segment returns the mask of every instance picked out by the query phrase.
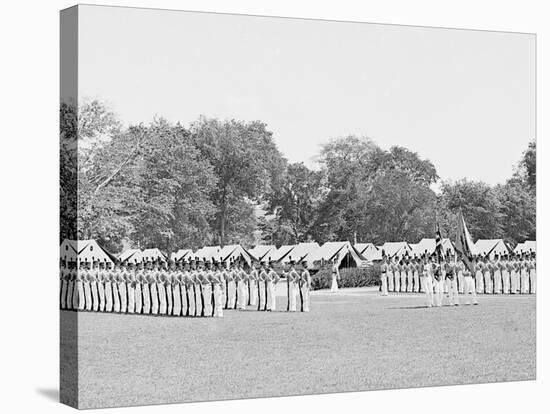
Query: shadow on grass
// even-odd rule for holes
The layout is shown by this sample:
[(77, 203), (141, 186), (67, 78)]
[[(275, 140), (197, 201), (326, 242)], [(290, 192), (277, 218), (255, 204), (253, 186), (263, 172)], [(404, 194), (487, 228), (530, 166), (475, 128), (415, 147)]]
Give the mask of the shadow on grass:
[(42, 396), (50, 401), (59, 402), (59, 390), (56, 388), (39, 388), (35, 390), (35, 391)]

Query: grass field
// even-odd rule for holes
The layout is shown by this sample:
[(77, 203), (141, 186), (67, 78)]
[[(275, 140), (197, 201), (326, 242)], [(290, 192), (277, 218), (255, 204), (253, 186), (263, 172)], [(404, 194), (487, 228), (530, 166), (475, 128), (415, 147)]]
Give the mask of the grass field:
[[(312, 292), (310, 313), (226, 311), (223, 319), (203, 318), (176, 318), (94, 313), (79, 313), (79, 406), (84, 408), (304, 394), (534, 379), (536, 370), (535, 296), (479, 296), (480, 306), (424, 308), (424, 296), (411, 294), (382, 297), (370, 289), (347, 289), (334, 294), (323, 291)], [(278, 307), (286, 310), (286, 297), (278, 297)]]

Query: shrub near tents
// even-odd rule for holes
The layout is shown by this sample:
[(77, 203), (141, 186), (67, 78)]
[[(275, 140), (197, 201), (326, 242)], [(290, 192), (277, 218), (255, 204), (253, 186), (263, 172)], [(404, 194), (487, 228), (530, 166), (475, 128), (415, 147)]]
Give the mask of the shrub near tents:
[[(338, 282), (338, 286), (342, 288), (374, 286), (380, 284), (380, 264), (375, 263), (365, 268), (344, 268), (339, 270), (341, 279)], [(330, 289), (332, 278), (332, 271), (330, 267), (324, 267), (311, 276), (312, 282), (312, 290), (326, 289)]]

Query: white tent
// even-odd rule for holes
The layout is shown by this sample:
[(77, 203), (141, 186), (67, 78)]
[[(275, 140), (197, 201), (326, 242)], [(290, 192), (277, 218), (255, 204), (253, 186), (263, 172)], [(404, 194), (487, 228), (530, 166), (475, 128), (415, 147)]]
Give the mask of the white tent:
[(275, 246), (273, 245), (258, 245), (248, 251), (250, 254), (258, 260), (260, 260), (260, 261), (265, 258), (272, 257), (274, 256), (277, 250)]
[(298, 262), (305, 259), (309, 259), (308, 256), (320, 248), (319, 244), (315, 242), (310, 242), (308, 243), (300, 243), (290, 250), (286, 255), (281, 258), (275, 259), (279, 262), (283, 263), (287, 263), (292, 260)]
[(172, 261), (177, 261), (186, 260), (191, 257), (193, 253), (191, 249), (180, 249), (176, 252), (172, 253), (170, 257)]
[(194, 256), (195, 260), (201, 260), (205, 259), (207, 260), (211, 260), (214, 258), (218, 258), (221, 247), (219, 246), (205, 246), (196, 251), (193, 256)]
[(535, 252), (536, 254), (536, 241), (526, 241), (523, 243), (521, 243), (516, 246), (514, 250), (514, 253), (526, 253)]
[(412, 252), (410, 245), (406, 242), (387, 242), (378, 249), (382, 249), (386, 255), (386, 256), (391, 257), (395, 256), (400, 257), (407, 255), (411, 256)]
[(250, 254), (250, 252), (245, 249), (240, 245), (227, 245), (222, 248), (217, 254), (218, 255), (207, 259), (215, 259), (220, 261), (225, 262), (232, 260), (242, 259), (246, 261), (249, 266), (252, 260), (256, 259), (256, 257)]
[(111, 255), (105, 250), (93, 239), (87, 240), (77, 240), (79, 241), (65, 239), (60, 246), (60, 257), (66, 260), (83, 261), (93, 262), (95, 260), (103, 262), (113, 263)]
[(356, 267), (364, 267), (369, 263), (354, 246), (350, 242), (344, 241), (342, 242), (327, 242), (307, 256), (306, 259), (309, 263), (316, 265), (321, 265), (332, 262), (335, 258), (339, 266), (350, 267), (350, 262), (353, 261)]
[(122, 262), (123, 262), (135, 257), (134, 256), (137, 254), (142, 252), (141, 251), (140, 249), (128, 249), (118, 255), (118, 259)]
[(131, 260), (137, 262), (144, 261), (154, 261), (159, 260), (166, 263), (167, 259), (166, 256), (157, 248), (150, 248), (136, 253), (131, 257)]
[(502, 239), (481, 239), (476, 241), (475, 246), (474, 244), (476, 254), (484, 256), (487, 256), (492, 259), (496, 254), (501, 255), (508, 254), (509, 250), (505, 243)]
[[(297, 246), (295, 245), (282, 245), (271, 257), (271, 259), (276, 261), (279, 262), (283, 261), (286, 256)], [(269, 255), (265, 256), (263, 260), (265, 261), (269, 260)]]
[[(429, 255), (435, 252), (436, 244), (436, 238), (424, 238), (412, 248), (412, 254), (419, 257), (425, 253)], [(446, 254), (450, 250), (451, 254), (455, 253), (454, 245), (449, 238), (442, 238), (442, 244), (443, 250)]]
[(354, 246), (362, 256), (369, 261), (381, 260), (382, 258), (381, 251), (372, 243), (358, 243)]

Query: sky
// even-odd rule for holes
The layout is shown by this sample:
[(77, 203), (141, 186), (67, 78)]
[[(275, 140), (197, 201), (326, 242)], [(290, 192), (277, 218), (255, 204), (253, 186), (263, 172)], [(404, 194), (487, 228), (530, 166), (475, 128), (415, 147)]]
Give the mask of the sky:
[(468, 179), (485, 181), (490, 184), (504, 183), (511, 175), (529, 141), (535, 139), (535, 35), (524, 34), (373, 24), (93, 6), (79, 6), (79, 99), (100, 99), (108, 103), (124, 124), (147, 123), (159, 116), (188, 126), (201, 115), (223, 119), (260, 120), (266, 123), (283, 155), (292, 162), (300, 161), (316, 169), (316, 158), (322, 144), (334, 138), (350, 135), (369, 137), (382, 147), (404, 146), (433, 162), (442, 180)]

